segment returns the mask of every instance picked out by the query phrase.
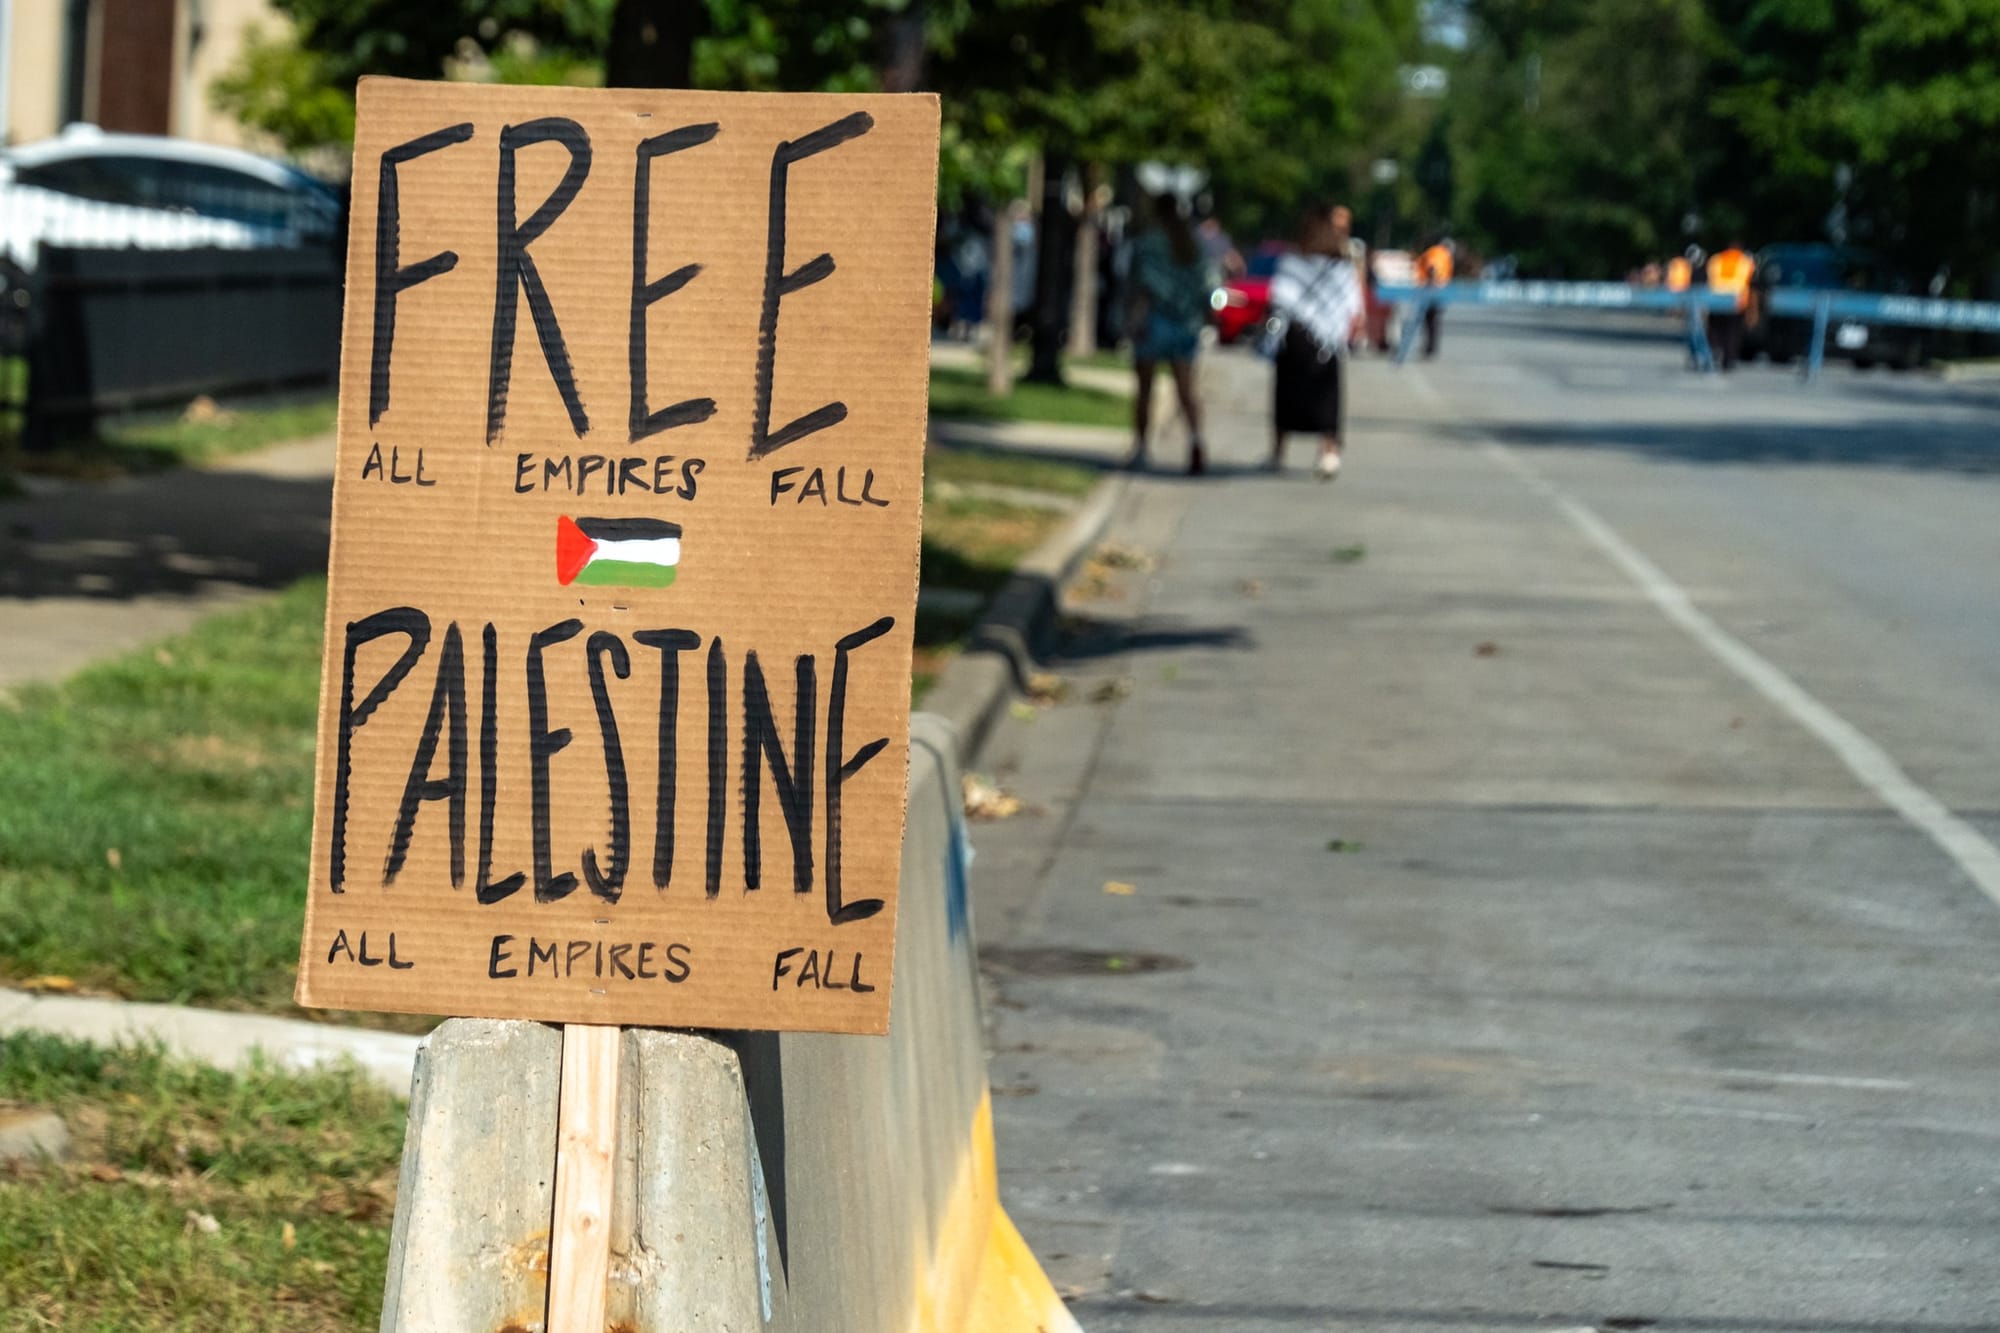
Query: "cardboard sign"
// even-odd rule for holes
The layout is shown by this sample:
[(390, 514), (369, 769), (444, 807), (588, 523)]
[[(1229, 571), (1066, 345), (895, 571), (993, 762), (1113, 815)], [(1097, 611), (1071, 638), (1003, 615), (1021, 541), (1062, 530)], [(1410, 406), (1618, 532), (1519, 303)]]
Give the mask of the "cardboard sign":
[(869, 1032), (887, 1030), (906, 775), (939, 116), (931, 96), (764, 95), (510, 87), (369, 79), (360, 86), (313, 852), (298, 996), (304, 1005), (584, 1022)]

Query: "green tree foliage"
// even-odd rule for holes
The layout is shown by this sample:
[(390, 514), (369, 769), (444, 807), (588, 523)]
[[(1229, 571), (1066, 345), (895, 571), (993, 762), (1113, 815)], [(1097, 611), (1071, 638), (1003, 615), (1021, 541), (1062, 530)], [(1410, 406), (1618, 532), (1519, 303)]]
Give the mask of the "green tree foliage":
[(1608, 0), (1571, 4), (1517, 0), (1479, 9), (1489, 33), (1454, 70), (1455, 210), (1460, 228), (1484, 248), (1513, 251), (1527, 272), (1590, 278), (1621, 276), (1629, 266), (1680, 248), (1681, 220), (1694, 202), (1704, 71), (1712, 33), (1699, 0)]
[(1209, 171), (1231, 223), (1250, 231), (1292, 214), (1305, 198), (1345, 184), (1363, 127), (1392, 100), (1398, 63), (1414, 41), (1417, 0), (987, 0), (945, 44), (934, 62), (935, 85), (945, 96), (951, 135), (966, 145), (1026, 143), (1069, 160), (1116, 165), (1156, 159), (1195, 164)]
[(361, 75), (375, 74), (417, 78), (439, 78), (449, 58), (477, 58), (504, 42), (528, 41), (545, 49), (601, 55), (609, 36), (616, 0), (276, 0), (275, 7), (293, 22), (299, 45), (322, 56), (332, 83), (350, 90)]
[(2000, 257), (2000, 218), (2000, 0), (1716, 0), (1717, 16), (1733, 39), (1719, 64), (1713, 111), (1740, 143), (1740, 155), (1761, 163), (1768, 175), (1766, 208), (1799, 227), (1820, 219), (1842, 193), (1853, 237), (1899, 258), (1921, 278), (1942, 261), (1965, 273), (1991, 269)]
[[(870, 90), (878, 87), (901, 46), (920, 58), (963, 22), (968, 0), (597, 0), (274, 0), (274, 7), (290, 22), (280, 36), (256, 35), (211, 92), (218, 106), (295, 151), (352, 141), (353, 89), (361, 76), (372, 74), (419, 78), (475, 77), (515, 83), (601, 84), (609, 75), (622, 82), (736, 89)], [(642, 44), (665, 47), (632, 59)]]
[(346, 142), (352, 135), (352, 87), (366, 73), (435, 78), (448, 72), (522, 82), (599, 82), (608, 52), (617, 75), (620, 52), (671, 27), (687, 50), (660, 58), (701, 88), (854, 90), (923, 85), (945, 94), (946, 192), (1017, 185), (1025, 152), (1039, 150), (1112, 166), (1161, 157), (1205, 166), (1237, 221), (1291, 213), (1304, 196), (1330, 190), (1347, 179), (1361, 131), (1393, 111), (1396, 67), (1415, 36), (1417, 0), (777, 0), (297, 0), (273, 0), (290, 30), (254, 40), (214, 92), (218, 105), (293, 149)]
[[(1941, 262), (1963, 276), (1993, 271), (2000, 256), (2000, 0), (1472, 0), (1475, 39), (1456, 67), (1452, 100), (1458, 224), (1485, 249), (1514, 251), (1528, 270), (1605, 276), (1668, 253), (1690, 238), (1712, 246), (1738, 235), (1752, 243), (1841, 239), (1879, 249), (1920, 282)], [(1693, 236), (1682, 236), (1682, 218), (1700, 220)]]
[(208, 92), (213, 105), (247, 127), (268, 135), (290, 150), (297, 151), (351, 142), (354, 130), (353, 93), (336, 85), (330, 60), (322, 53), (304, 48), (289, 29), (274, 35), (261, 26), (250, 29), (234, 65), (214, 81)]

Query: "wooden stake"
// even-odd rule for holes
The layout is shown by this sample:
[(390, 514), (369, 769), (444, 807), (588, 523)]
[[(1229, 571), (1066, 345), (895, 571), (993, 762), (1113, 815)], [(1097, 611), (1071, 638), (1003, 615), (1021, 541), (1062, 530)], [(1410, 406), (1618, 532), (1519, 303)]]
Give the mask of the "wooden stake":
[(570, 1024), (564, 1025), (546, 1328), (548, 1333), (604, 1333), (609, 1264), (613, 1179), (612, 1166), (619, 1104), (620, 1027)]

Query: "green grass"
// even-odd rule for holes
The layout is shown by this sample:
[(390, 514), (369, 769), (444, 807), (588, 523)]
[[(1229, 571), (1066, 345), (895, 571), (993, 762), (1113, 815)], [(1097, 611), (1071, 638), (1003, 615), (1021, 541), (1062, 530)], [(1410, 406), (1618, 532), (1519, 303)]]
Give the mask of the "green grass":
[(1129, 371), (1132, 366), (1132, 356), (1129, 349), (1101, 349), (1079, 357), (1073, 355), (1063, 358), (1066, 365), (1080, 365), (1101, 369), (1124, 370)]
[[(1066, 518), (1062, 513), (969, 496), (928, 500), (924, 516), (920, 577), (924, 586), (966, 589), (991, 596), (1005, 584), (1017, 562)], [(960, 650), (977, 616), (925, 609), (916, 616), (912, 698), (917, 701)]]
[(182, 414), (155, 414), (112, 419), (100, 426), (100, 438), (123, 449), (159, 452), (183, 463), (199, 463), (281, 442), (332, 432), (335, 423), (336, 405), (332, 397), (317, 397), (301, 401), (225, 409), (214, 421), (195, 421)]
[(925, 455), (925, 482), (942, 482), (958, 485), (973, 484), (999, 485), (1044, 491), (1079, 498), (1088, 492), (1101, 474), (1098, 469), (1081, 464), (1000, 450), (953, 446), (933, 445)]
[(1017, 381), (1009, 395), (996, 397), (987, 391), (983, 370), (950, 366), (934, 366), (931, 371), (930, 408), (933, 416), (1129, 428), (1133, 418), (1130, 398), (1081, 385), (1051, 386)]
[(335, 421), (335, 400), (330, 396), (229, 406), (211, 418), (200, 419), (183, 412), (149, 412), (102, 419), (91, 436), (63, 440), (52, 450), (20, 455), (22, 470), (85, 477), (101, 477), (185, 465), (197, 465), (279, 443), (331, 432)]
[(399, 1102), (351, 1070), (300, 1075), (259, 1067), (232, 1075), (178, 1061), (146, 1047), (115, 1049), (26, 1034), (0, 1038), (0, 1104), (56, 1110), (72, 1133), (69, 1159), (0, 1168), (0, 1329), (201, 1330), (207, 1333), (374, 1328), (378, 1320), (405, 1114)]
[(307, 871), (314, 730), (324, 598), (324, 581), (313, 579), (253, 608), (212, 617), (186, 636), (89, 668), (60, 686), (25, 688), (0, 706), (0, 978), (54, 974), (132, 998), (271, 1010), (289, 1007)]
[(1004, 584), (1016, 563), (1065, 519), (1064, 514), (977, 497), (959, 496), (926, 504), (920, 581), (928, 585), (995, 593)]

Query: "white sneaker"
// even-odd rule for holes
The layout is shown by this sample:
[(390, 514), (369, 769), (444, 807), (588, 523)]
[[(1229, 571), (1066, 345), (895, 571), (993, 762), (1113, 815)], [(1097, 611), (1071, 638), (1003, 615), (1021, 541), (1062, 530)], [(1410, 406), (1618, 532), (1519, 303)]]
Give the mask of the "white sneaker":
[(1336, 479), (1341, 469), (1342, 461), (1340, 453), (1324, 452), (1318, 456), (1315, 466), (1316, 476), (1323, 481), (1330, 481)]

